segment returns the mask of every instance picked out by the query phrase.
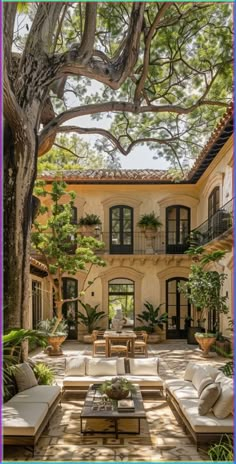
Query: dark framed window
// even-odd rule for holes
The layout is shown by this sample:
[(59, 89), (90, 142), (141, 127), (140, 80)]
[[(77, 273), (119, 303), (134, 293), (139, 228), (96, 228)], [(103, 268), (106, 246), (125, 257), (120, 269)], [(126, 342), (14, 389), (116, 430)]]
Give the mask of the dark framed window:
[(133, 281), (129, 279), (122, 278), (118, 278), (110, 281), (109, 280), (108, 287), (109, 311), (109, 326), (111, 321), (115, 314), (115, 308), (121, 308), (125, 320), (124, 327), (133, 327), (135, 318), (134, 297), (135, 293), (135, 285)]
[(41, 282), (36, 280), (32, 280), (32, 327), (33, 329), (37, 329), (38, 324), (42, 319), (42, 289)]
[(220, 203), (219, 200), (219, 187), (215, 187), (212, 191), (208, 198), (208, 217), (209, 219), (216, 213), (219, 208)]
[(166, 208), (166, 253), (183, 253), (187, 250), (188, 246), (188, 239), (190, 232), (190, 208), (180, 205), (173, 205)]
[[(63, 316), (67, 321), (69, 329), (68, 339), (77, 339), (77, 323), (78, 303), (76, 300), (71, 302), (67, 302), (63, 304), (62, 310)], [(65, 277), (67, 278), (63, 278), (63, 299), (76, 298), (78, 295), (78, 283), (77, 279), (69, 278)]]
[(119, 205), (111, 208), (110, 209), (110, 254), (133, 254), (133, 208), (123, 205)]

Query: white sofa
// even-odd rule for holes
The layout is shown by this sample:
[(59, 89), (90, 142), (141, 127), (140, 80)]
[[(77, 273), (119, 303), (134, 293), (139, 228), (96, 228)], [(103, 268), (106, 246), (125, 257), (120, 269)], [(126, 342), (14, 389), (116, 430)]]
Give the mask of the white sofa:
[(167, 400), (176, 409), (184, 424), (191, 434), (196, 444), (203, 443), (209, 443), (217, 440), (224, 434), (233, 435), (233, 381), (217, 369), (207, 364), (201, 365), (190, 362), (187, 367), (185, 372), (184, 379), (169, 379), (164, 382), (164, 389), (166, 393)]
[(105, 358), (77, 356), (78, 357), (71, 357), (66, 359), (65, 374), (63, 381), (63, 393), (67, 390), (87, 391), (90, 384), (99, 384), (113, 377), (120, 376), (124, 376), (133, 383), (139, 385), (142, 391), (163, 391), (163, 381), (158, 374), (159, 368), (159, 360), (157, 357), (141, 359), (137, 358), (132, 359), (120, 358)]
[[(2, 416), (3, 436), (4, 445), (27, 445), (34, 446), (37, 442), (40, 436), (61, 399), (61, 388), (57, 385), (50, 386), (48, 385), (38, 385), (36, 379), (31, 382), (32, 386), (28, 389), (26, 383), (23, 388), (25, 389), (16, 394), (8, 401), (3, 406)], [(27, 375), (30, 370), (28, 365), (25, 377), (25, 381), (28, 381)]]

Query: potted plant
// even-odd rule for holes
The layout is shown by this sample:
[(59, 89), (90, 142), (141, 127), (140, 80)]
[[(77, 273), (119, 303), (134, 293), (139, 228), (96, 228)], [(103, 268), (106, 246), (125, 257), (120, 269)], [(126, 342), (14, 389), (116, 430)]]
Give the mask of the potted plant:
[(130, 393), (130, 392), (135, 391), (135, 386), (129, 380), (124, 377), (115, 377), (113, 378), (105, 381), (99, 388), (100, 392), (104, 394), (104, 393), (110, 398), (117, 401), (128, 397)]
[[(62, 319), (58, 324), (57, 321), (57, 317), (53, 317), (55, 318), (43, 320), (38, 323), (38, 330), (47, 337), (48, 345), (46, 352), (51, 356), (59, 355), (62, 354), (61, 344), (65, 341), (68, 333), (68, 327), (67, 322)], [(57, 327), (55, 331), (54, 328), (56, 324), (57, 323)]]
[(146, 213), (141, 216), (137, 224), (137, 226), (142, 230), (140, 231), (144, 233), (146, 240), (146, 252), (147, 254), (151, 253), (151, 255), (154, 251), (153, 245), (153, 241), (156, 237), (158, 228), (163, 224), (159, 221), (159, 217), (155, 215), (154, 211), (150, 213)]
[(156, 307), (149, 302), (145, 302), (144, 305), (146, 309), (142, 311), (137, 318), (138, 321), (145, 324), (144, 326), (135, 328), (138, 330), (146, 330), (149, 335), (148, 339), (149, 343), (156, 343), (161, 340), (164, 336), (164, 330), (163, 332), (164, 324), (167, 324), (168, 316), (167, 311), (159, 315), (159, 312), (161, 308), (162, 304), (160, 304)]
[[(189, 281), (183, 284), (179, 284), (179, 291), (185, 295), (197, 310), (198, 324), (200, 327), (206, 320), (209, 312), (222, 313), (228, 313), (228, 307), (226, 303), (227, 299), (227, 295), (222, 295), (223, 284), (227, 276), (225, 273), (220, 273), (215, 270), (206, 269), (209, 264), (218, 262), (225, 254), (223, 250), (218, 250), (211, 253), (205, 253), (203, 247), (190, 247), (187, 253), (192, 255), (193, 263), (190, 268)], [(207, 356), (211, 345), (215, 343), (216, 339), (216, 334), (208, 333), (203, 333), (198, 330), (195, 334), (196, 339), (203, 351), (203, 355)]]
[(93, 307), (89, 304), (87, 303), (83, 303), (80, 299), (79, 302), (83, 308), (85, 312), (85, 313), (79, 311), (77, 315), (77, 319), (86, 327), (88, 335), (84, 335), (84, 341), (87, 343), (92, 343), (92, 339), (91, 335), (94, 329), (95, 330), (99, 330), (100, 328), (98, 324), (100, 321), (106, 317), (106, 315), (104, 311), (97, 311), (99, 304), (98, 304)]
[[(62, 332), (60, 340), (64, 340), (66, 336), (67, 330), (63, 321), (63, 304), (78, 301), (81, 297), (81, 292), (72, 298), (64, 298), (63, 293), (63, 277), (75, 276), (78, 271), (85, 270), (88, 275), (94, 265), (105, 266), (104, 261), (96, 255), (94, 251), (102, 247), (103, 243), (91, 237), (82, 237), (77, 232), (77, 224), (72, 223), (75, 193), (67, 190), (67, 184), (63, 181), (58, 181), (52, 182), (51, 190), (48, 189), (45, 182), (41, 181), (36, 183), (35, 191), (38, 196), (46, 197), (50, 198), (49, 206), (40, 205), (39, 212), (42, 216), (40, 222), (36, 219), (34, 223), (34, 228), (31, 234), (33, 248), (37, 250), (45, 264), (47, 268), (48, 275), (54, 292), (54, 296), (56, 317), (52, 319), (50, 325), (47, 321), (47, 330), (51, 337), (50, 343), (55, 347), (49, 351), (49, 354), (56, 355), (55, 346), (55, 336)], [(61, 354), (60, 345), (57, 343), (57, 354)], [(89, 281), (86, 290), (94, 281)]]
[(86, 213), (85, 215), (80, 218), (78, 222), (80, 229), (81, 234), (84, 236), (100, 237), (101, 231), (101, 224), (102, 224), (101, 220), (99, 216), (95, 214), (90, 214)]

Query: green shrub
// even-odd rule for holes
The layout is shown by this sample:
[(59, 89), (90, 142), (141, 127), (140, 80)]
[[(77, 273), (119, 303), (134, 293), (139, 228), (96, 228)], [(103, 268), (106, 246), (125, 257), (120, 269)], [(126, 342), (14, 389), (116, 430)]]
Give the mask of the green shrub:
[(37, 363), (33, 368), (34, 372), (39, 384), (42, 385), (52, 385), (54, 381), (55, 377), (55, 373), (54, 370), (45, 364), (43, 363)]
[(223, 461), (229, 461), (233, 462), (234, 458), (233, 453), (233, 439), (228, 435), (223, 435), (219, 443), (211, 446), (208, 451), (208, 454), (212, 462), (213, 461), (218, 461), (216, 462)]

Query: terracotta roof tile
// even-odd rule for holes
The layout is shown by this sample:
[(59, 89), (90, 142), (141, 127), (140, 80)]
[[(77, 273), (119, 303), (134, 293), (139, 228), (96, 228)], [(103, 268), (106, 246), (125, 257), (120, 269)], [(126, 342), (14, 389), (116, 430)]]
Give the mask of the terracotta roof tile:
[[(111, 181), (117, 182), (115, 181), (134, 182), (143, 182), (150, 181), (148, 182), (161, 181), (171, 181), (172, 177), (167, 171), (147, 169), (129, 170), (122, 169), (118, 170), (114, 170), (102, 169), (94, 170), (90, 169), (81, 171), (77, 170), (71, 171), (63, 171), (63, 179), (71, 182), (72, 180), (76, 181), (93, 183), (98, 181), (102, 182)], [(48, 171), (41, 174), (39, 178), (43, 178), (47, 180), (54, 180), (56, 172)]]
[(45, 265), (39, 261), (34, 258), (30, 257), (30, 264), (46, 272), (47, 272), (47, 268), (46, 265)]

